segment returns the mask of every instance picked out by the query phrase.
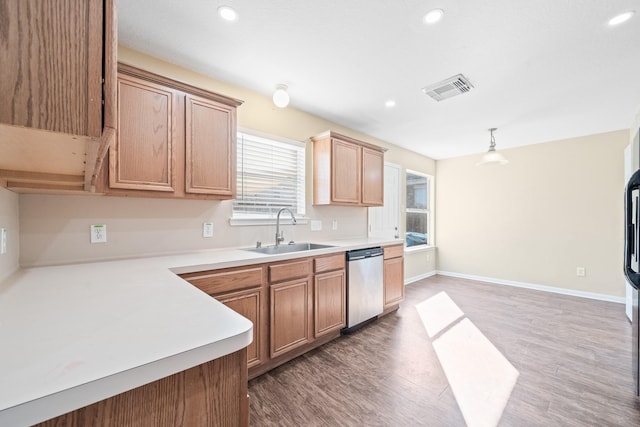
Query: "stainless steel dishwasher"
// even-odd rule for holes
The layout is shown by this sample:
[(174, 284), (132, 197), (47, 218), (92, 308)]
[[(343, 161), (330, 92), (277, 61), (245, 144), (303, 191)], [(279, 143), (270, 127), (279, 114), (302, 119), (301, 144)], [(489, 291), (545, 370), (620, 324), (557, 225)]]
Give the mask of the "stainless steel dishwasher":
[(383, 249), (378, 247), (346, 252), (347, 268), (347, 327), (342, 332), (348, 333), (356, 329), (365, 322), (375, 317), (383, 312)]

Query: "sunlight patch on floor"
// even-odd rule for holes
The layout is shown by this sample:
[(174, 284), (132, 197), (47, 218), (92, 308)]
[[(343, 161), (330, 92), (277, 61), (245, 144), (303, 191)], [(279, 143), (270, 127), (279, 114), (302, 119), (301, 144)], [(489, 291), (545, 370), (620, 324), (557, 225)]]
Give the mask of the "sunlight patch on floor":
[(519, 375), (518, 371), (482, 333), (469, 319), (465, 318), (450, 326), (464, 314), (446, 293), (442, 292), (416, 306), (428, 334), (431, 338), (444, 330), (442, 334), (432, 342), (434, 349), (468, 427), (494, 427), (498, 424)]
[(432, 338), (459, 318), (465, 314), (462, 311), (451, 299), (445, 292), (441, 292), (415, 306), (424, 325), (429, 337)]

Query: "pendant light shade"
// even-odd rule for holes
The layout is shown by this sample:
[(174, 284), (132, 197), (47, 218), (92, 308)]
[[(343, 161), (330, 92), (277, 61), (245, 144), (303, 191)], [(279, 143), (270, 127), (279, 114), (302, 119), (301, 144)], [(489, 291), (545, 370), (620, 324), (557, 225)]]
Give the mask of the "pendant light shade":
[(289, 103), (290, 99), (287, 90), (288, 88), (286, 84), (278, 84), (272, 98), (275, 105), (280, 108), (286, 108)]
[(496, 151), (495, 144), (495, 139), (492, 133), (498, 129), (496, 128), (490, 128), (490, 146), (488, 152), (484, 154), (480, 162), (475, 165), (495, 164), (504, 165), (510, 162), (502, 155), (502, 154)]

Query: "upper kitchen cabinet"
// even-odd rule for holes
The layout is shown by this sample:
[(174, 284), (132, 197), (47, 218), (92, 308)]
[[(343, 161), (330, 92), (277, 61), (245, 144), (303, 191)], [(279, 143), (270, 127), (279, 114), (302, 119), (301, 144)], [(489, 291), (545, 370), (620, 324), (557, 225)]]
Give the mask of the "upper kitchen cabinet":
[(110, 140), (115, 134), (115, 95), (117, 28), (114, 0), (62, 0), (53, 2), (32, 0), (0, 0), (1, 31), (0, 36), (0, 95), (0, 184), (16, 191), (78, 191), (91, 190)]
[(112, 195), (152, 197), (227, 199), (235, 197), (236, 143), (236, 109), (242, 102), (123, 64), (118, 65), (118, 117), (117, 135), (109, 150), (108, 180), (104, 171), (102, 191)]
[(313, 142), (313, 183), (314, 205), (380, 206), (384, 205), (384, 179), (383, 175), (384, 167), (384, 149), (328, 130), (324, 133), (311, 138)]

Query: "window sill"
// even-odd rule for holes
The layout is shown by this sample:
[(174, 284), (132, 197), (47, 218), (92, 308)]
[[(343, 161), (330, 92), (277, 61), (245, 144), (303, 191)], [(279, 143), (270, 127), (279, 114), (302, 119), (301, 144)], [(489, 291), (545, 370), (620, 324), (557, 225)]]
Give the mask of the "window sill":
[(405, 254), (409, 254), (422, 252), (431, 251), (436, 249), (436, 247), (431, 245), (416, 245), (418, 246), (406, 247), (405, 246), (405, 251), (404, 249)]
[[(276, 218), (229, 218), (229, 224), (232, 226), (253, 226), (272, 225), (276, 225), (277, 221)], [(300, 218), (296, 216), (296, 225), (303, 225), (308, 224), (308, 218), (304, 217)], [(280, 221), (280, 225), (292, 225), (290, 217), (283, 217)]]

